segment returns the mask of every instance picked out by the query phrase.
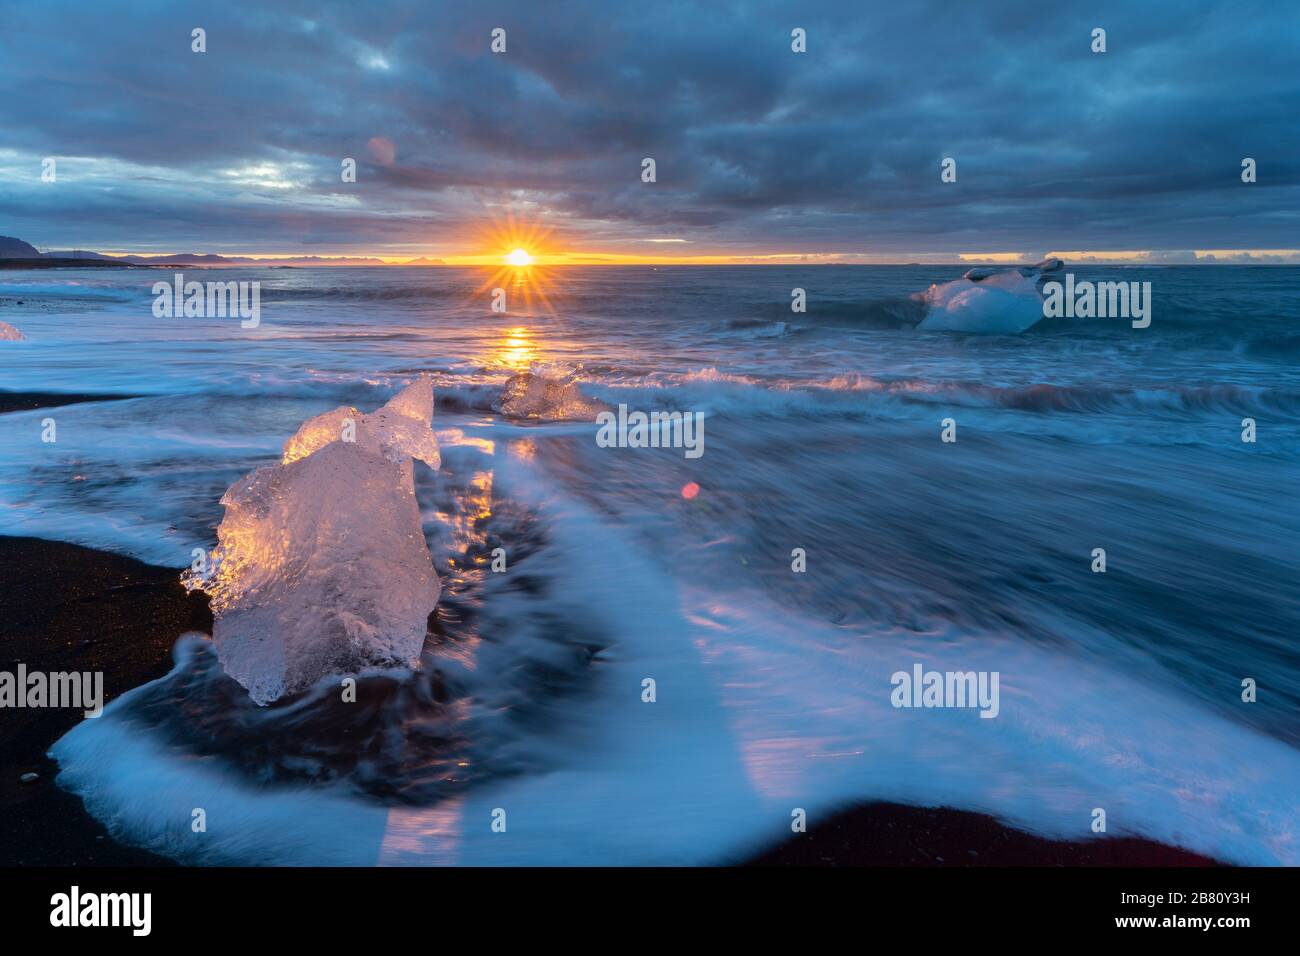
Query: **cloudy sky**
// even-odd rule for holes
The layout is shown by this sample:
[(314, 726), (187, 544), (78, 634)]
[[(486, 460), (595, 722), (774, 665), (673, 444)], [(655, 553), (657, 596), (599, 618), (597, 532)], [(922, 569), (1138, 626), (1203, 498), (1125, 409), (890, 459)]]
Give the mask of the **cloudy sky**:
[[(455, 257), (490, 252), (512, 228), (546, 250), (581, 257), (824, 256), (856, 261), (902, 261), (993, 254), (1144, 252), (1165, 260), (1300, 248), (1300, 4), (1278, 2), (880, 2), (770, 3), (596, 0), (302, 3), (0, 2), (0, 232), (46, 247), (114, 251)], [(791, 29), (807, 30), (807, 53), (791, 52)], [(1240, 181), (1245, 156), (1257, 161), (1258, 183)], [(940, 182), (943, 158), (956, 159), (957, 182)], [(491, 53), (491, 31), (506, 29), (506, 53)], [(657, 183), (640, 181), (644, 157), (656, 160)], [(193, 28), (206, 30), (207, 53), (191, 52)], [(1090, 51), (1095, 27), (1106, 29), (1107, 53)], [(45, 157), (56, 159), (56, 182), (40, 181)], [(341, 181), (346, 156), (357, 161), (357, 182)]]

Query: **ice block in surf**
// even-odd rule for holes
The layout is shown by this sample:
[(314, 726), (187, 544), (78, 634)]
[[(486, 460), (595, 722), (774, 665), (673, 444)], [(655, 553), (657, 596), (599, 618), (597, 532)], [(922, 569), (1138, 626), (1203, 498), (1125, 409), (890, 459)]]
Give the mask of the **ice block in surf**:
[(973, 267), (960, 279), (931, 287), (918, 296), (927, 306), (927, 314), (918, 327), (923, 330), (1002, 334), (1015, 334), (1026, 330), (1042, 319), (1042, 297), (1038, 289), (1039, 278), (1064, 269), (1061, 259), (1048, 258), (1032, 266), (1007, 268), (991, 267)]
[(219, 543), (206, 570), (183, 575), (187, 589), (201, 588), (211, 596), (216, 649), (223, 667), (260, 705), (306, 688), (328, 675), (352, 673), (370, 665), (415, 665), (441, 588), (423, 535), (413, 484), (413, 460), (439, 468), (439, 449), (432, 429), (433, 397), (430, 379), (422, 377), (370, 415), (345, 406), (307, 420), (284, 445), (281, 463), (257, 469), (231, 486), (221, 500), (226, 512), (217, 532)]
[(531, 362), (528, 370), (516, 373), (505, 383), (501, 395), (492, 405), (495, 411), (512, 418), (546, 420), (569, 420), (593, 417), (602, 407), (599, 403), (590, 401), (583, 396), (578, 384), (579, 367), (561, 363)]

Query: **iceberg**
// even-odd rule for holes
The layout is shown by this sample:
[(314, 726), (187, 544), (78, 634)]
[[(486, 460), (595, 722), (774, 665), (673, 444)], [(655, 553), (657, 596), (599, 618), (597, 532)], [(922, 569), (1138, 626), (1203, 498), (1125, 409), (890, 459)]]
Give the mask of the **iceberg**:
[(232, 485), (220, 500), (226, 511), (217, 531), (219, 542), (205, 570), (186, 572), (181, 578), (188, 590), (201, 589), (209, 595), (215, 620), (213, 638), (221, 666), (260, 706), (307, 688), (324, 677), (379, 665), (416, 666), (441, 588), (424, 538), (413, 482), (414, 459), (436, 470), (440, 464), (439, 446), (432, 430), (433, 398), (431, 379), (424, 375), (371, 415), (346, 406), (307, 420), (285, 444), (280, 463), (257, 469)]
[(0, 320), (0, 341), (16, 341), (23, 340), (24, 337), (20, 331), (14, 327)]
[(1061, 259), (1048, 258), (1032, 266), (1007, 268), (991, 267), (972, 268), (961, 279), (934, 286), (918, 296), (927, 306), (927, 316), (917, 325), (921, 330), (1001, 334), (1014, 334), (1025, 331), (1043, 318), (1042, 299), (1037, 282), (1044, 275), (1061, 270), (1065, 266)]

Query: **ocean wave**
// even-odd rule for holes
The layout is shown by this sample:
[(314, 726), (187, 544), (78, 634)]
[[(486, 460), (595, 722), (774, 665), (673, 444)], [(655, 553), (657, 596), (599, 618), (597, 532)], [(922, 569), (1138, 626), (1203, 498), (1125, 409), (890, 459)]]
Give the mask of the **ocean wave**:
[(814, 303), (807, 312), (798, 315), (798, 321), (818, 326), (841, 327), (883, 330), (910, 329), (919, 325), (927, 314), (928, 306), (923, 300), (909, 295), (901, 295), (866, 300), (857, 302), (840, 299)]
[(714, 328), (725, 333), (730, 333), (741, 337), (758, 339), (786, 337), (801, 334), (806, 329), (784, 321), (775, 321), (764, 319), (730, 319), (718, 324)]
[[(713, 581), (673, 573), (618, 522), (566, 496), (521, 457), (494, 456), (492, 514), (515, 514), (532, 541), (509, 590), (466, 603), (477, 643), (431, 640), (419, 679), (372, 674), (355, 706), (326, 702), (338, 688), (322, 688), (263, 712), (229, 701), (201, 640), (183, 640), (171, 675), (127, 693), (54, 745), (60, 785), (75, 792), (116, 837), (190, 864), (667, 864), (724, 862), (788, 837), (791, 806), (819, 818), (848, 802), (881, 799), (973, 809), (1047, 837), (1089, 840), (1093, 806), (1106, 808), (1111, 835), (1141, 835), (1241, 864), (1271, 865), (1300, 863), (1294, 790), (1300, 785), (1300, 756), (1293, 748), (1169, 694), (1162, 681), (993, 633), (880, 631), (865, 636), (800, 614), (743, 585), (721, 594)], [(932, 670), (997, 671), (1003, 696), (996, 721), (962, 709), (907, 711), (891, 708), (890, 674), (920, 662)], [(195, 806), (208, 811), (209, 831), (195, 836), (188, 825)], [(599, 554), (602, 574), (573, 575), (572, 567)], [(658, 683), (658, 701), (648, 705), (640, 695), (647, 676)], [(495, 813), (507, 814), (509, 839), (490, 831)], [(1170, 746), (1191, 734), (1201, 747)]]
[(994, 407), (1037, 413), (1067, 412), (1088, 413), (1108, 413), (1117, 412), (1183, 414), (1187, 412), (1236, 415), (1294, 415), (1300, 412), (1300, 390), (1222, 384), (1167, 388), (1088, 385), (1067, 386), (1039, 383), (1032, 385), (1000, 387), (977, 384), (953, 384), (915, 389), (908, 392), (912, 400), (981, 407)]
[(1277, 415), (1293, 416), (1300, 413), (1300, 390), (1225, 384), (1172, 387), (1107, 386), (1094, 384), (1060, 385), (1045, 383), (997, 386), (976, 382), (933, 381), (919, 378), (886, 379), (851, 372), (821, 380), (760, 379), (708, 369), (693, 373), (649, 376), (643, 383), (612, 386), (589, 382), (585, 387), (607, 402), (657, 401), (682, 410), (695, 409), (735, 415), (810, 414), (815, 412), (881, 414), (892, 404), (1000, 409), (1046, 415), (1052, 413), (1134, 414)]
[(116, 285), (75, 280), (58, 281), (0, 282), (0, 297), (22, 299), (25, 305), (30, 298), (33, 305), (37, 299), (56, 299), (125, 301), (144, 296), (150, 285), (142, 282), (138, 290)]

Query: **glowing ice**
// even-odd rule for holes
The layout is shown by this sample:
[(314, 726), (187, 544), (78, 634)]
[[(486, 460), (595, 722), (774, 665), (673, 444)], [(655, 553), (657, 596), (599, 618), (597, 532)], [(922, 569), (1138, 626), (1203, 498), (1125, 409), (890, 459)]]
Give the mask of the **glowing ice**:
[(932, 287), (920, 296), (929, 307), (928, 314), (918, 327), (925, 330), (1010, 334), (1022, 332), (1043, 319), (1042, 298), (1037, 287), (1038, 279), (1045, 273), (1059, 270), (1063, 265), (1059, 259), (1047, 259), (1033, 266), (1006, 269), (986, 268), (972, 268), (960, 279)]
[(582, 394), (577, 383), (578, 368), (560, 363), (532, 362), (528, 371), (519, 372), (505, 383), (501, 395), (493, 406), (496, 411), (513, 418), (553, 420), (588, 418), (601, 408), (600, 404), (587, 400)]
[(16, 341), (21, 340), (25, 337), (14, 327), (4, 322), (0, 321), (0, 341)]
[(208, 571), (183, 575), (186, 588), (201, 588), (211, 596), (217, 654), (226, 672), (245, 686), (258, 704), (307, 688), (322, 677), (379, 664), (415, 665), (422, 647), (428, 619), (441, 590), (424, 538), (413, 486), (413, 458), (437, 469), (441, 460), (432, 427), (433, 399), (431, 381), (424, 376), (370, 415), (346, 406), (307, 420), (285, 444), (281, 464), (262, 467), (233, 484), (221, 499), (226, 509)]

